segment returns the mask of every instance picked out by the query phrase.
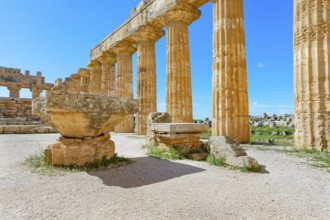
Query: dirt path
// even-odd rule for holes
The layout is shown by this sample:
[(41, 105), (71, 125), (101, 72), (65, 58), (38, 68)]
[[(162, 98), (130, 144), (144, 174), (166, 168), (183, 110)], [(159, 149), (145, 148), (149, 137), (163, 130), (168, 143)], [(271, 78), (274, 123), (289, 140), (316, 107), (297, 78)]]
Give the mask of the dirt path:
[(115, 141), (118, 153), (134, 160), (133, 164), (108, 171), (68, 173), (59, 176), (42, 176), (31, 171), (22, 165), (25, 157), (42, 149), (59, 136), (55, 134), (43, 135), (0, 135), (0, 219), (147, 219), (319, 219), (329, 219), (330, 213), (330, 173), (311, 167), (305, 163), (304, 159), (293, 157), (282, 153), (249, 149), (248, 154), (254, 157), (264, 166), (268, 173), (259, 174), (253, 173), (242, 173), (212, 166), (204, 162), (198, 162), (186, 160), (180, 161), (168, 161), (155, 159), (145, 156), (144, 151), (140, 146), (144, 143), (144, 138), (128, 135), (115, 135), (111, 138)]

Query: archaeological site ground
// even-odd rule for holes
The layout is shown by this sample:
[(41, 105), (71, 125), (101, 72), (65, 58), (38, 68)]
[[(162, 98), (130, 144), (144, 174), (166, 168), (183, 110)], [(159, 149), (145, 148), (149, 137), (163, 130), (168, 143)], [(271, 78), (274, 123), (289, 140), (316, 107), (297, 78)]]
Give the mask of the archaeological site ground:
[[(89, 62), (78, 67), (76, 72), (64, 79), (58, 78), (52, 85), (39, 71), (35, 74), (11, 67), (0, 67), (0, 86), (9, 89), (9, 97), (0, 97), (0, 219), (330, 219), (330, 0), (294, 0), (293, 51), (294, 103), (294, 114), (251, 116), (249, 110), (246, 45), (245, 41), (243, 0), (142, 0), (134, 9), (126, 21), (91, 49)], [(213, 5), (212, 93), (212, 119), (194, 120), (193, 111), (189, 34), (188, 26), (201, 17), (200, 7), (206, 4)], [(157, 79), (155, 43), (164, 36), (166, 43), (166, 112), (157, 112)], [(133, 94), (133, 73), (132, 56), (137, 53), (136, 97)], [(29, 89), (32, 94), (32, 99), (20, 98), (20, 89)]]

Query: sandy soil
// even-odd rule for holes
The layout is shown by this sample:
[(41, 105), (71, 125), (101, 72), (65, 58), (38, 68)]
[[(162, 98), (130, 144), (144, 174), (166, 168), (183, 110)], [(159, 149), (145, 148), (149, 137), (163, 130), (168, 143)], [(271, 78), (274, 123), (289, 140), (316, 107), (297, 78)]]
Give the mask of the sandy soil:
[(46, 134), (42, 135), (0, 135), (0, 219), (147, 219), (320, 219), (330, 219), (330, 173), (309, 166), (304, 159), (293, 157), (283, 153), (268, 151), (248, 150), (248, 154), (256, 158), (265, 168), (266, 172), (261, 174), (251, 173), (245, 173), (212, 166), (206, 163), (186, 160), (180, 161), (167, 161), (147, 157), (141, 146), (144, 142), (144, 138), (127, 135), (113, 134), (112, 138), (116, 144), (118, 154), (132, 159), (136, 162), (128, 166), (105, 171), (69, 173), (55, 176), (43, 176), (33, 172), (22, 165), (24, 158), (46, 147), (48, 143), (57, 139), (58, 134)]

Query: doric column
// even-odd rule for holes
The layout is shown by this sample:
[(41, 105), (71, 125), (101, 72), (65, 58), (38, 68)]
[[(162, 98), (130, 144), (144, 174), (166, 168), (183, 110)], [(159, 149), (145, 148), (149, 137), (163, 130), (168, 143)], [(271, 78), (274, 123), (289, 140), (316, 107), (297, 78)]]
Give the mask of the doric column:
[(108, 96), (115, 96), (115, 65), (117, 61), (116, 56), (116, 55), (112, 53), (108, 53), (98, 58), (98, 61), (100, 61), (102, 65), (102, 77), (101, 82), (102, 80), (101, 86), (101, 90), (103, 95)]
[(244, 143), (249, 142), (249, 119), (248, 98), (247, 85), (246, 58), (244, 28), (243, 4), (242, 0), (215, 0), (213, 6), (213, 93), (213, 109), (212, 132), (214, 136), (228, 136), (239, 141)]
[(88, 63), (88, 67), (90, 70), (90, 84), (89, 91), (92, 95), (93, 94), (101, 95), (101, 86), (102, 72), (101, 65), (99, 61), (93, 60)]
[(330, 2), (325, 0), (294, 0), (294, 82), (295, 98), (295, 110), (294, 114), (295, 120), (295, 147), (311, 147), (320, 150), (326, 150), (330, 152), (330, 59)]
[[(132, 55), (136, 50), (136, 49), (129, 45), (124, 45), (126, 46), (118, 46), (114, 48), (113, 49), (117, 56), (117, 69), (116, 92), (116, 96), (120, 97), (133, 98), (132, 72)], [(115, 127), (115, 132), (120, 133), (132, 133), (134, 128), (133, 115), (127, 115), (124, 120)]]
[(155, 51), (155, 43), (158, 39), (164, 35), (164, 33), (161, 29), (148, 26), (143, 26), (138, 32), (133, 35), (133, 39), (137, 42), (137, 50), (138, 54), (137, 59), (137, 98), (139, 102), (139, 112), (135, 116), (135, 133), (139, 135), (145, 135), (147, 131), (147, 127), (146, 122), (148, 115), (152, 112), (156, 112), (156, 74)]
[(186, 4), (182, 4), (172, 11), (166, 13), (163, 18), (167, 26), (166, 39), (167, 37), (167, 65), (166, 70), (167, 74), (166, 85), (166, 111), (170, 114), (171, 122), (192, 122), (193, 117), (192, 108), (191, 74), (190, 65), (189, 40), (188, 37), (188, 25), (192, 22), (200, 17), (200, 11)]
[(78, 71), (77, 71), (80, 76), (80, 92), (83, 93), (89, 93), (90, 79), (90, 70), (88, 69), (83, 68), (79, 68)]
[(78, 74), (71, 74), (70, 79), (68, 85), (68, 91), (71, 92), (80, 93), (80, 80), (81, 82), (80, 75)]
[(15, 84), (12, 85), (8, 86), (7, 87), (8, 91), (9, 89), (9, 97), (12, 98), (20, 98), (20, 93), (21, 87), (19, 85)]
[(30, 88), (30, 90), (32, 93), (32, 97), (33, 99), (36, 98), (40, 97), (41, 92), (42, 94), (43, 89), (36, 86), (32, 86), (32, 88)]

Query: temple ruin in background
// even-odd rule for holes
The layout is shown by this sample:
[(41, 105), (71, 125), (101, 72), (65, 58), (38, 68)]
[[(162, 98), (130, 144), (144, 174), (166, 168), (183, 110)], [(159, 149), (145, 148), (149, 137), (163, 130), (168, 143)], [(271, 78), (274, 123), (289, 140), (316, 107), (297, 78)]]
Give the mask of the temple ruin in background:
[(40, 97), (40, 94), (45, 90), (50, 90), (54, 85), (50, 83), (46, 83), (44, 78), (41, 72), (37, 72), (36, 76), (30, 75), (30, 71), (27, 71), (23, 74), (20, 69), (8, 68), (4, 67), (0, 67), (0, 87), (6, 87), (9, 91), (9, 97), (4, 97), (0, 93), (0, 134), (23, 133), (50, 133), (55, 131), (51, 127), (43, 125), (38, 116), (32, 115), (32, 99), (28, 98), (20, 98), (20, 91), (22, 88), (29, 89), (32, 94), (32, 98)]

